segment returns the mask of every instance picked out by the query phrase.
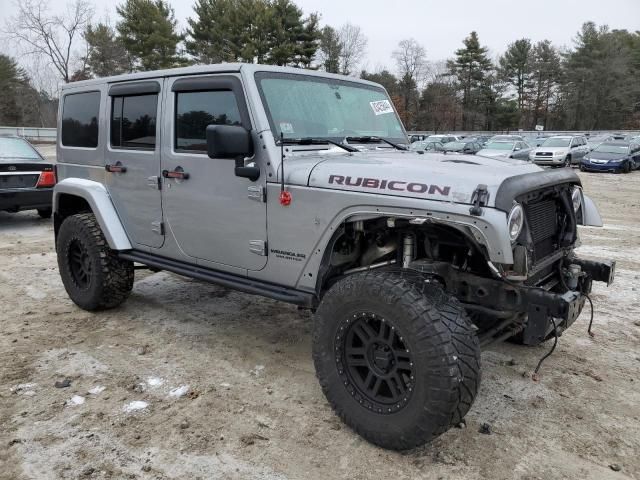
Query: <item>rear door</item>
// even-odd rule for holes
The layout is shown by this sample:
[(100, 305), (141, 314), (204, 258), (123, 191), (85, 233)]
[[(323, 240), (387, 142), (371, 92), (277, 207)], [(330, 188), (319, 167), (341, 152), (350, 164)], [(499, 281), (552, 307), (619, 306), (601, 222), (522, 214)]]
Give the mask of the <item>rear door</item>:
[(109, 134), (105, 154), (106, 184), (119, 216), (131, 242), (139, 248), (144, 247), (160, 248), (164, 241), (160, 185), (160, 131), (157, 119), (161, 118), (161, 99), (163, 79), (146, 81), (118, 83), (110, 85), (107, 111), (109, 116)]

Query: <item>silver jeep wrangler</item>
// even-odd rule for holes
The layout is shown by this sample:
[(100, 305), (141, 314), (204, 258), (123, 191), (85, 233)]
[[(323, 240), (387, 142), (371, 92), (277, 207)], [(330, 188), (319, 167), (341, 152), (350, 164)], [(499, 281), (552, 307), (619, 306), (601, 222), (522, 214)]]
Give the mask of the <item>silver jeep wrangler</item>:
[(386, 448), (407, 449), (428, 442), (462, 420), (476, 396), (480, 380), (480, 347), (507, 338), (530, 346), (556, 336), (576, 320), (595, 281), (612, 282), (615, 264), (582, 260), (572, 252), (579, 243), (577, 225), (602, 225), (599, 214), (571, 169), (547, 171), (523, 161), (407, 151), (407, 136), (386, 91), (379, 85), (358, 79), (303, 70), (252, 65), (224, 64), (134, 74), (65, 84), (60, 101), (57, 175), (53, 208), (59, 271), (68, 294), (81, 309), (96, 310), (119, 306), (130, 295), (134, 282), (134, 264), (171, 272), (246, 292), (296, 304), (314, 311), (313, 354), (318, 379), (329, 402), (344, 421), (367, 440)]

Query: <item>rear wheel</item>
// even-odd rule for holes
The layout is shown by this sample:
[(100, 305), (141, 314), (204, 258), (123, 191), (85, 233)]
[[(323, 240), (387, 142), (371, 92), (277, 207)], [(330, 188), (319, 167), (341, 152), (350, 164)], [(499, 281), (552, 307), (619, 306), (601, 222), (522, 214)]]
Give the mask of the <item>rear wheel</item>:
[(58, 234), (56, 245), (59, 269), (62, 280), (69, 297), (81, 308), (91, 311), (116, 307), (126, 300), (132, 290), (134, 278), (133, 262), (120, 259), (114, 251), (109, 248), (103, 233), (93, 213), (83, 213), (70, 216), (63, 221)]
[(341, 419), (367, 440), (382, 447), (399, 450), (409, 449), (430, 441), (461, 421), (473, 403), (480, 383), (480, 348), (475, 332), (464, 310), (457, 300), (447, 295), (438, 287), (403, 278), (397, 273), (380, 271), (352, 275), (336, 283), (325, 296), (316, 314), (313, 339), (313, 356), (317, 375), (325, 395)]

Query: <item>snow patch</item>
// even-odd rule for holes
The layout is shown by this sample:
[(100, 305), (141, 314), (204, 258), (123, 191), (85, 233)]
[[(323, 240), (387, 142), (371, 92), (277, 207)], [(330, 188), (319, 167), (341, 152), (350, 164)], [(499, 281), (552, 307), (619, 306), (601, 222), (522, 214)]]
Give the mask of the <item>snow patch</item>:
[(169, 395), (176, 398), (179, 398), (185, 395), (189, 390), (189, 386), (187, 385), (183, 385), (178, 387), (171, 390), (170, 389)]
[(164, 384), (164, 379), (157, 377), (149, 377), (147, 380), (147, 384), (151, 387), (158, 387)]
[(88, 391), (88, 394), (95, 395), (97, 395), (103, 392), (106, 388), (106, 387), (98, 385)]
[(77, 395), (74, 395), (71, 399), (66, 402), (67, 407), (68, 406), (74, 406), (81, 405), (85, 403), (85, 398), (81, 396)]
[(147, 408), (149, 404), (147, 402), (143, 401), (133, 401), (129, 403), (125, 405), (124, 404), (123, 410), (125, 413), (129, 413), (135, 411), (143, 410)]
[(10, 388), (10, 392), (13, 393), (20, 395), (22, 394), (25, 395), (32, 395), (35, 393), (33, 392), (29, 393), (29, 391), (32, 391), (37, 385), (37, 383), (22, 383), (24, 384), (19, 384), (14, 386)]

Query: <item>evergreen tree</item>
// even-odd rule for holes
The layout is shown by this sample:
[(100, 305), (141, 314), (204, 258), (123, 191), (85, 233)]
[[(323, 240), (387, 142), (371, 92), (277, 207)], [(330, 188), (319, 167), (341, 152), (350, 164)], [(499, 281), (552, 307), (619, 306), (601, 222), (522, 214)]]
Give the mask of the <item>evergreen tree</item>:
[(462, 93), (462, 128), (469, 131), (479, 124), (477, 118), (483, 102), (483, 88), (488, 74), (492, 68), (492, 64), (488, 57), (488, 49), (481, 46), (476, 32), (474, 31), (463, 41), (464, 47), (455, 51), (456, 58), (448, 63), (451, 72), (457, 79), (459, 88)]
[(125, 73), (129, 70), (127, 51), (119, 38), (117, 38), (114, 29), (108, 25), (99, 22), (96, 26), (89, 25), (84, 33), (84, 37), (87, 43), (87, 55), (85, 59), (87, 68), (91, 75), (97, 77), (103, 77)]
[(184, 63), (177, 52), (177, 48), (183, 37), (177, 31), (177, 22), (172, 8), (163, 0), (126, 0), (125, 4), (115, 7), (122, 20), (116, 25), (122, 44), (128, 53), (132, 65), (135, 70), (150, 70), (175, 67)]
[(499, 60), (499, 69), (501, 77), (515, 88), (517, 96), (517, 106), (520, 111), (524, 111), (528, 91), (531, 85), (531, 76), (533, 49), (530, 39), (520, 39), (509, 45), (505, 53)]
[(319, 54), (319, 59), (325, 71), (331, 73), (340, 73), (341, 43), (338, 33), (332, 26), (325, 26), (322, 30), (320, 35)]

